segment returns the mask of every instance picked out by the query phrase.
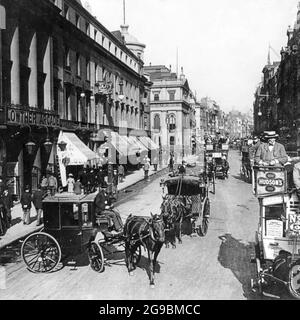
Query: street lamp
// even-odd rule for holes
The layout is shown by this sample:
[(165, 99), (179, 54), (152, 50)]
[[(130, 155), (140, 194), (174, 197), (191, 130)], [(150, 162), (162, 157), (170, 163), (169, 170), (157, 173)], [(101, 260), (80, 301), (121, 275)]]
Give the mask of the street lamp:
[(29, 155), (33, 155), (35, 151), (36, 144), (32, 141), (31, 129), (30, 125), (27, 125), (29, 129), (29, 140), (25, 145), (27, 152)]

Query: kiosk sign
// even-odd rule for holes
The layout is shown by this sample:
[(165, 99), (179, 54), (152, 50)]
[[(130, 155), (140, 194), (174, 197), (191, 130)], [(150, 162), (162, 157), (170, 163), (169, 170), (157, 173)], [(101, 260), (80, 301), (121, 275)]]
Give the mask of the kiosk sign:
[(256, 195), (263, 195), (275, 193), (284, 193), (286, 190), (286, 181), (285, 172), (281, 170), (279, 171), (275, 171), (277, 170), (271, 171), (259, 170), (255, 172), (256, 174)]
[(300, 234), (300, 214), (296, 214), (292, 213), (294, 214), (289, 214), (288, 224), (288, 228), (291, 234), (299, 236)]

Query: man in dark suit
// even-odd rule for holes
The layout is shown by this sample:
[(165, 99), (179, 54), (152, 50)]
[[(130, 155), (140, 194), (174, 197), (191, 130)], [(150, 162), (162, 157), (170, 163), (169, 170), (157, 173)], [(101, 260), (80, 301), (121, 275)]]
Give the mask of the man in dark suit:
[(119, 213), (115, 211), (113, 211), (110, 207), (111, 203), (108, 195), (106, 191), (106, 189), (101, 186), (100, 188), (99, 186), (99, 191), (94, 200), (95, 210), (96, 217), (98, 215), (102, 215), (102, 214), (112, 219), (115, 229), (115, 230), (110, 231), (113, 235), (121, 233), (123, 229), (123, 223)]
[(265, 131), (264, 134), (264, 138), (266, 141), (265, 143), (261, 143), (258, 148), (255, 155), (255, 163), (262, 166), (278, 166), (283, 165), (288, 161), (288, 157), (285, 150), (284, 146), (275, 140), (279, 137), (278, 136), (275, 131)]

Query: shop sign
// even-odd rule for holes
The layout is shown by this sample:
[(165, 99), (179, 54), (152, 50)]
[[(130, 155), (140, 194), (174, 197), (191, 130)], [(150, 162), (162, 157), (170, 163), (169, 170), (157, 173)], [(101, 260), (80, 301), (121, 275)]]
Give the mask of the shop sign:
[(49, 113), (44, 111), (26, 110), (16, 108), (8, 107), (7, 110), (7, 124), (20, 124), (39, 125), (43, 125), (59, 127), (60, 126), (60, 122), (59, 115), (57, 114)]
[(294, 214), (290, 213), (289, 215), (288, 222), (288, 228), (291, 234), (300, 236), (300, 214)]

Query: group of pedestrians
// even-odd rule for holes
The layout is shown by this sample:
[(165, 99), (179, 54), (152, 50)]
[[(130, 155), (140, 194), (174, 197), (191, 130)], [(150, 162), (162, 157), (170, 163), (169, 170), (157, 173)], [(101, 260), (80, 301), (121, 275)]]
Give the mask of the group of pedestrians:
[(5, 234), (7, 230), (11, 227), (12, 219), (11, 210), (14, 204), (13, 201), (12, 197), (7, 187), (2, 187), (0, 193), (1, 191), (0, 198), (0, 234), (1, 236)]

